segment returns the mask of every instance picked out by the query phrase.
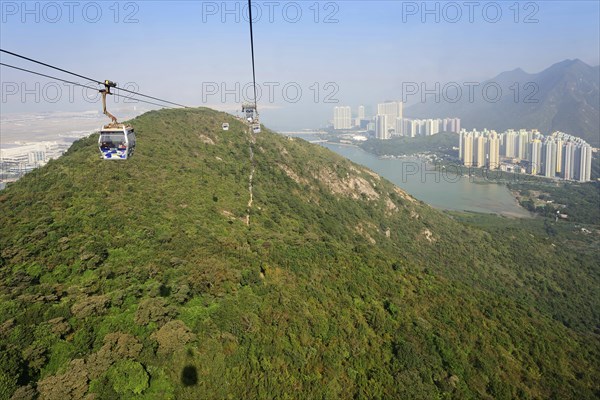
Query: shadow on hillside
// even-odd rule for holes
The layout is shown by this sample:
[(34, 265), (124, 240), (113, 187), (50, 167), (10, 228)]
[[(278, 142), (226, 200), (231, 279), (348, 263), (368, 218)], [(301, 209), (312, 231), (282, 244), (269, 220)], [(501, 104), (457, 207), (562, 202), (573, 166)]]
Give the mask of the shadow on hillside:
[(184, 367), (181, 374), (181, 381), (184, 386), (193, 386), (197, 384), (198, 382), (198, 375), (196, 367), (189, 365), (185, 367)]

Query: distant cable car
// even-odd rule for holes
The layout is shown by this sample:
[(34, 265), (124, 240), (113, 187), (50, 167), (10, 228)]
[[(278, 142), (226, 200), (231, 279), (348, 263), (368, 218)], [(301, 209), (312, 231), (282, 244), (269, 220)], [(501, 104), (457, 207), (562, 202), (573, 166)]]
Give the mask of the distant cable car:
[(250, 121), (254, 119), (254, 114), (256, 110), (256, 106), (254, 104), (248, 103), (244, 103), (242, 106), (242, 112), (245, 112), (246, 114), (246, 118), (249, 122)]
[(242, 112), (246, 112), (246, 119), (250, 125), (252, 129), (253, 133), (260, 133), (261, 130), (260, 125), (258, 113), (256, 109), (256, 104), (244, 103), (242, 106)]
[(107, 111), (106, 104), (106, 95), (111, 93), (109, 88), (118, 86), (117, 84), (108, 80), (104, 80), (105, 89), (98, 90), (102, 95), (103, 109), (103, 113), (113, 120), (110, 124), (106, 125), (100, 130), (100, 134), (98, 142), (99, 149), (104, 160), (125, 160), (132, 156), (136, 145), (136, 139), (133, 127), (132, 126), (118, 123), (116, 117)]
[(227, 131), (229, 130), (229, 124), (227, 123), (223, 123), (222, 126), (222, 130)]

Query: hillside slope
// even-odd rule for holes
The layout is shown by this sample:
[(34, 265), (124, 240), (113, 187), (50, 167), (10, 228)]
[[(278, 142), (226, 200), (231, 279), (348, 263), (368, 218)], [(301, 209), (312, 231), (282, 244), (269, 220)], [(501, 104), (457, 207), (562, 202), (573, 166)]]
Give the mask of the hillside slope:
[[(126, 162), (100, 161), (95, 136), (76, 142), (64, 156), (33, 172), (0, 194), (0, 397), (58, 399), (79, 398), (202, 399), (245, 398), (399, 398), (426, 399), (595, 398), (599, 393), (598, 301), (593, 294), (598, 286), (597, 254), (567, 252), (544, 239), (514, 231), (501, 238), (455, 221), (416, 200), (377, 175), (318, 146), (265, 131), (252, 140), (244, 124), (225, 114), (205, 109), (152, 111), (132, 121), (139, 138), (135, 156)], [(228, 133), (219, 129), (225, 120), (231, 124)]]

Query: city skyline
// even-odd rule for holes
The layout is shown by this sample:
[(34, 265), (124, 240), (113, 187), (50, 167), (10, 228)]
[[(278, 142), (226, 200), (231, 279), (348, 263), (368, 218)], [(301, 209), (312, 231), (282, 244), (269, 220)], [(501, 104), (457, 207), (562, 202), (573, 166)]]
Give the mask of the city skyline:
[(522, 129), (518, 131), (510, 130), (499, 134), (493, 130), (486, 130), (482, 131), (474, 130), (468, 131), (464, 129), (460, 132), (459, 145), (459, 160), (467, 167), (498, 169), (509, 171), (525, 172), (531, 175), (539, 175), (548, 178), (560, 178), (564, 180), (575, 180), (581, 182), (591, 182), (592, 147), (583, 139), (561, 132), (555, 132), (546, 136), (535, 130)]
[(407, 136), (411, 137), (420, 136), (428, 136), (443, 132), (450, 132), (459, 133), (461, 125), (460, 118), (427, 118), (423, 119), (413, 118), (405, 118), (403, 114), (403, 102), (397, 101), (387, 101), (382, 103), (377, 103), (376, 107), (377, 113), (370, 117), (365, 114), (366, 107), (363, 105), (358, 105), (356, 114), (352, 112), (352, 106), (337, 106), (333, 108), (333, 119), (329, 122), (333, 130), (347, 130), (358, 129), (373, 133), (376, 139), (387, 140), (394, 136)]

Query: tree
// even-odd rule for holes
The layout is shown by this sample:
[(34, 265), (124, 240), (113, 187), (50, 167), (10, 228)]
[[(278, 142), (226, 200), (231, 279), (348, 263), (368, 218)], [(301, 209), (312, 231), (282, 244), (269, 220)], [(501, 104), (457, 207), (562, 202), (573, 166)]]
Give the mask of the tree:
[(138, 362), (130, 360), (121, 360), (114, 364), (108, 371), (108, 377), (115, 391), (120, 394), (124, 395), (132, 392), (135, 394), (141, 394), (149, 385), (149, 377), (143, 366)]

